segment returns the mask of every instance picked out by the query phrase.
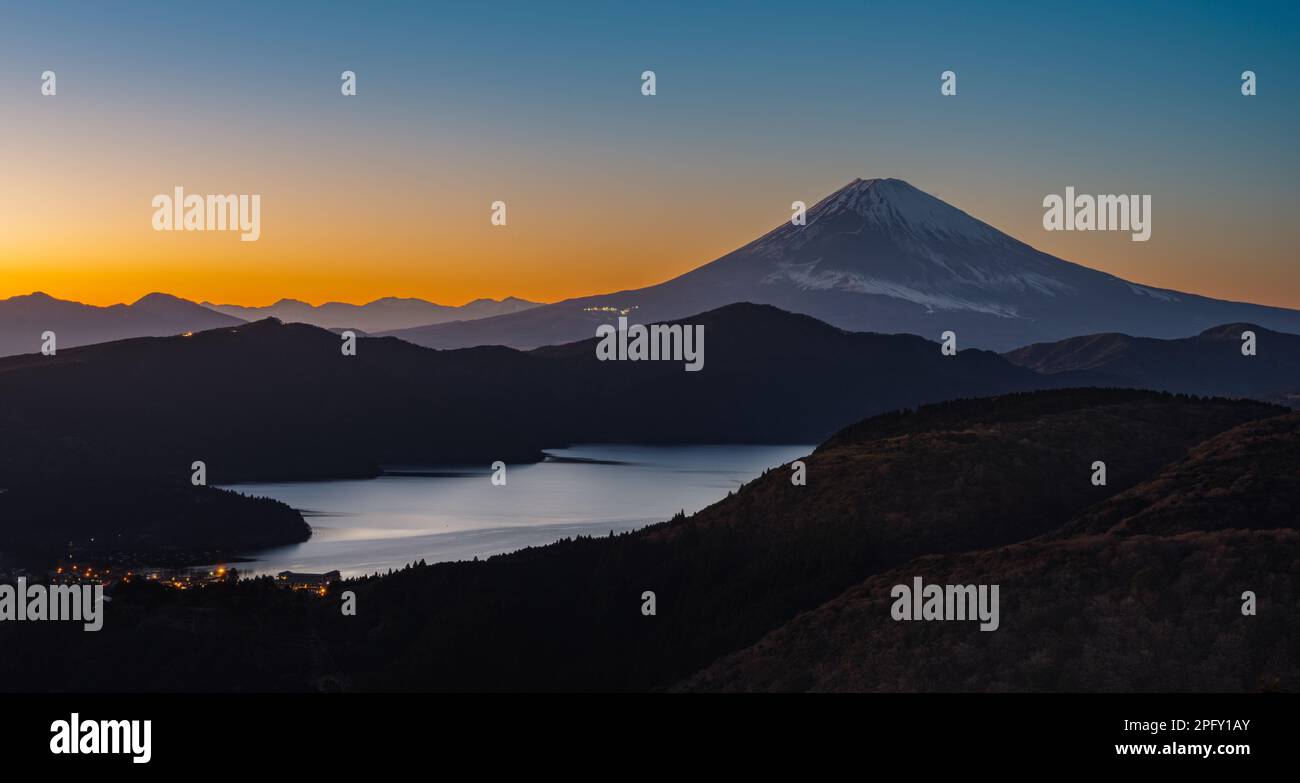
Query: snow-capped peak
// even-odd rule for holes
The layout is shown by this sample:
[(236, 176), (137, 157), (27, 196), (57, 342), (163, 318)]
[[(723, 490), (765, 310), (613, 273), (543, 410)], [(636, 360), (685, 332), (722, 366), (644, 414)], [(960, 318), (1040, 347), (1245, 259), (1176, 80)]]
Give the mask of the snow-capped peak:
[(888, 178), (863, 179), (859, 177), (813, 206), (808, 212), (808, 225), (834, 218), (851, 215), (861, 218), (863, 227), (884, 228), (896, 233), (942, 235), (986, 242), (995, 241), (1005, 235), (962, 211), (900, 179)]
[(765, 285), (790, 285), (806, 291), (825, 290), (879, 295), (924, 306), (928, 311), (963, 310), (1016, 319), (1031, 301), (1051, 300), (1074, 292), (1079, 283), (1074, 266), (1040, 252), (900, 179), (856, 179), (810, 207), (802, 224), (796, 217), (738, 252), (726, 267), (743, 276), (754, 275)]

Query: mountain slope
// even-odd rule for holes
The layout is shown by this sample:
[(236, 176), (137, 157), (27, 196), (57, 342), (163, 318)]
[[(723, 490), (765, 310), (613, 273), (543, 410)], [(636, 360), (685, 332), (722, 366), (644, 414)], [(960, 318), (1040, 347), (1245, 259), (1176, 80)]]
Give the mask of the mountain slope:
[(513, 296), (500, 300), (478, 299), (460, 306), (440, 305), (420, 299), (387, 297), (361, 305), (331, 302), (316, 306), (292, 299), (283, 299), (268, 307), (250, 307), (204, 303), (204, 307), (247, 321), (252, 321), (272, 317), (287, 323), (303, 323), (327, 328), (358, 329), (371, 333), (462, 320), (466, 321), (525, 311), (539, 305)]
[[(1087, 510), (1057, 533), (1020, 544), (960, 554), (923, 557), (869, 579), (688, 679), (681, 687), (688, 690), (973, 691), (1010, 690), (1293, 690), (1300, 686), (1300, 627), (1294, 610), (1300, 594), (1294, 566), (1300, 550), (1294, 510), (1300, 503), (1300, 414), (1252, 421), (1208, 440), (1156, 476)], [(928, 584), (999, 584), (1000, 628), (987, 634), (968, 622), (895, 622), (890, 615), (892, 585), (909, 584), (918, 575)], [(1257, 592), (1258, 616), (1244, 616), (1240, 610), (1244, 591)]]
[(946, 330), (956, 331), (961, 345), (1000, 350), (1087, 333), (1111, 331), (1165, 338), (1184, 337), (1221, 323), (1252, 322), (1276, 330), (1300, 333), (1300, 311), (1223, 301), (1143, 286), (1042, 253), (899, 179), (857, 179), (809, 209), (806, 226), (784, 224), (738, 250), (665, 283), (641, 289), (573, 299), (512, 315), (396, 331), (391, 334), (421, 345), (443, 348), (487, 344), (532, 347), (583, 338), (624, 310), (636, 322), (672, 320), (741, 300), (769, 304), (850, 330), (917, 334), (934, 340)]
[[(982, 552), (921, 558), (867, 580), (811, 612), (805, 613), (750, 647), (722, 659), (678, 685), (680, 690), (721, 691), (955, 692), (959, 691), (1170, 692), (1293, 690), (1300, 688), (1300, 628), (1294, 608), (1300, 597), (1292, 572), (1300, 551), (1300, 533), (1291, 529), (1132, 537), (1098, 536), (1022, 543)], [(927, 585), (1000, 585), (999, 629), (982, 633), (975, 622), (896, 622), (891, 619), (891, 588), (920, 576)], [(1259, 616), (1242, 616), (1240, 597), (1245, 590), (1260, 591)]]
[[(1268, 330), (1254, 324), (1236, 323), (1215, 327), (1192, 337), (1170, 340), (1135, 337), (1123, 334), (1100, 334), (1075, 337), (1053, 343), (1039, 343), (1008, 352), (1003, 356), (1015, 364), (1046, 373), (1089, 371), (1107, 375), (1126, 385), (1186, 393), (1229, 395), (1277, 398), (1300, 391), (1300, 336)], [(1256, 334), (1256, 355), (1242, 355), (1242, 333), (1249, 330)]]
[(100, 307), (62, 300), (38, 293), (0, 300), (0, 356), (40, 352), (42, 345), (42, 334), (47, 331), (55, 331), (60, 349), (143, 336), (166, 336), (241, 324), (242, 320), (166, 294), (152, 293), (129, 305), (123, 304)]
[(1296, 502), (1300, 497), (1300, 413), (1256, 421), (1236, 427), (1193, 448), (1188, 455), (1152, 478), (1079, 515), (1056, 536), (1061, 537), (1091, 533), (1177, 535), (1182, 533), (1236, 529), (1297, 528)]

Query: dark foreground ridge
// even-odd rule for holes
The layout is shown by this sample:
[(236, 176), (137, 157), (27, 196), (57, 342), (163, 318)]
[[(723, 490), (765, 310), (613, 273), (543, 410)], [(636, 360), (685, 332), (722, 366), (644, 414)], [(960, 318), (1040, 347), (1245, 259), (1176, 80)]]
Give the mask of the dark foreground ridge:
[[(256, 581), (177, 594), (134, 583), (116, 591), (111, 620), (93, 640), (61, 638), (72, 632), (11, 624), (0, 632), (29, 652), (0, 661), (0, 685), (19, 690), (35, 670), (77, 689), (617, 690), (686, 687), (733, 689), (1050, 689), (1088, 686), (1083, 671), (1096, 674), (1097, 687), (1255, 690), (1295, 684), (1293, 585), (1288, 575), (1298, 552), (1294, 530), (1283, 529), (1131, 535), (1090, 531), (1053, 539), (1075, 519), (1155, 490), (1163, 473), (1221, 439), (1249, 451), (1262, 441), (1234, 434), (1269, 427), (1271, 450), (1300, 444), (1300, 434), (1274, 405), (1117, 390), (1061, 390), (953, 402), (867, 420), (835, 436), (806, 459), (808, 485), (793, 486), (789, 467), (776, 468), (705, 511), (628, 535), (571, 540), (482, 561), (422, 566), (336, 586), (356, 593), (357, 616), (340, 616), (338, 593), (310, 600)], [(965, 623), (894, 623), (889, 617), (889, 586), (918, 574), (930, 581), (982, 579), (1003, 585), (1002, 628), (991, 634)], [(1203, 457), (1195, 462), (1207, 499), (1239, 481), (1238, 471)], [(1239, 595), (1255, 589), (1269, 615), (1241, 617)], [(1090, 482), (1093, 460), (1107, 461), (1108, 486)], [(1177, 647), (1177, 674), (1164, 675), (1166, 647)], [(657, 594), (657, 614), (642, 615), (642, 593)], [(904, 673), (901, 661), (920, 659), (920, 673)], [(1294, 508), (1299, 497), (1276, 497), (1277, 508)], [(1294, 484), (1278, 483), (1275, 492), (1294, 492)]]

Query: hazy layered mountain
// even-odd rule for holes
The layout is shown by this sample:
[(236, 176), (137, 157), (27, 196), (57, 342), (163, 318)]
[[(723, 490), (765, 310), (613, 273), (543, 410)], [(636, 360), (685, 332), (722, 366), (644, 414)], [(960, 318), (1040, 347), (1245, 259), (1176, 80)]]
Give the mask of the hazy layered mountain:
[(166, 336), (241, 324), (242, 320), (167, 294), (152, 293), (129, 305), (123, 304), (101, 307), (52, 298), (42, 292), (0, 300), (0, 356), (40, 352), (42, 345), (42, 334), (47, 331), (55, 332), (59, 349), (142, 336)]
[(370, 333), (462, 320), (472, 320), (520, 312), (537, 307), (536, 303), (513, 297), (496, 300), (481, 298), (460, 306), (440, 305), (420, 299), (387, 297), (362, 305), (334, 302), (314, 306), (298, 300), (284, 299), (266, 307), (247, 307), (235, 305), (221, 305), (204, 302), (205, 307), (247, 321), (273, 317), (285, 322), (303, 323), (329, 328), (356, 328)]
[(384, 298), (364, 305), (329, 303), (317, 306), (285, 298), (269, 307), (199, 304), (166, 294), (152, 293), (133, 303), (101, 307), (57, 299), (40, 292), (0, 300), (0, 356), (39, 352), (42, 344), (41, 335), (48, 330), (56, 333), (58, 348), (68, 348), (136, 337), (179, 335), (269, 318), (339, 329), (352, 328), (369, 333), (449, 321), (478, 319), (519, 312), (539, 306), (511, 296), (501, 300), (479, 299), (458, 307), (440, 305), (417, 299)]
[(594, 339), (527, 352), (494, 346), (438, 352), (392, 338), (359, 338), (357, 356), (342, 356), (339, 336), (319, 327), (268, 320), (181, 337), (136, 339), (0, 361), (0, 487), (34, 477), (130, 473), (172, 476), (198, 458), (207, 461), (211, 482), (374, 474), (382, 465), (532, 460), (543, 448), (577, 442), (814, 443), (864, 415), (950, 398), (1087, 383), (1087, 374), (1047, 376), (1013, 365), (992, 352), (969, 350), (943, 357), (938, 344), (914, 336), (851, 333), (767, 306), (741, 304), (691, 317), (705, 329), (703, 370), (688, 373), (681, 361), (599, 361)]
[[(1276, 332), (1251, 324), (1238, 323), (1215, 327), (1193, 337), (1165, 340), (1110, 333), (1073, 337), (1059, 342), (1033, 344), (1004, 354), (1012, 362), (1047, 374), (1084, 371), (1111, 376), (1115, 384), (1188, 393), (1245, 396), (1284, 401), (1300, 397), (1300, 335)], [(1255, 333), (1255, 355), (1244, 355), (1242, 334), (1248, 331)]]
[(624, 311), (636, 322), (670, 320), (738, 301), (770, 304), (851, 330), (917, 334), (935, 340), (945, 329), (957, 332), (962, 345), (1001, 350), (1088, 333), (1113, 332), (1164, 338), (1185, 337), (1223, 323), (1250, 322), (1275, 330), (1300, 333), (1300, 311), (1230, 302), (1141, 285), (1045, 254), (898, 179), (855, 180), (809, 209), (805, 226), (784, 224), (738, 250), (672, 280), (647, 288), (568, 300), (513, 315), (403, 330), (395, 335), (422, 345), (439, 348), (489, 344), (529, 347), (580, 339)]

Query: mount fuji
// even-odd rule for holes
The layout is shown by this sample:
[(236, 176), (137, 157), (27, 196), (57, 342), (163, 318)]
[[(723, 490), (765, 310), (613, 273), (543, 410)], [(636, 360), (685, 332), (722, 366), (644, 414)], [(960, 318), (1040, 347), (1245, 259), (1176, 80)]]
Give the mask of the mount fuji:
[(428, 347), (451, 348), (490, 344), (529, 348), (590, 338), (599, 324), (613, 322), (621, 313), (637, 324), (676, 319), (746, 300), (812, 316), (846, 330), (917, 334), (934, 340), (945, 330), (956, 331), (960, 346), (1000, 350), (1102, 331), (1161, 338), (1187, 337), (1224, 323), (1247, 322), (1284, 332), (1300, 333), (1300, 311), (1227, 301), (1142, 285), (1051, 256), (898, 179), (856, 179), (809, 209), (805, 226), (786, 223), (733, 252), (671, 280), (646, 288), (572, 299), (512, 314), (390, 331), (391, 335)]

